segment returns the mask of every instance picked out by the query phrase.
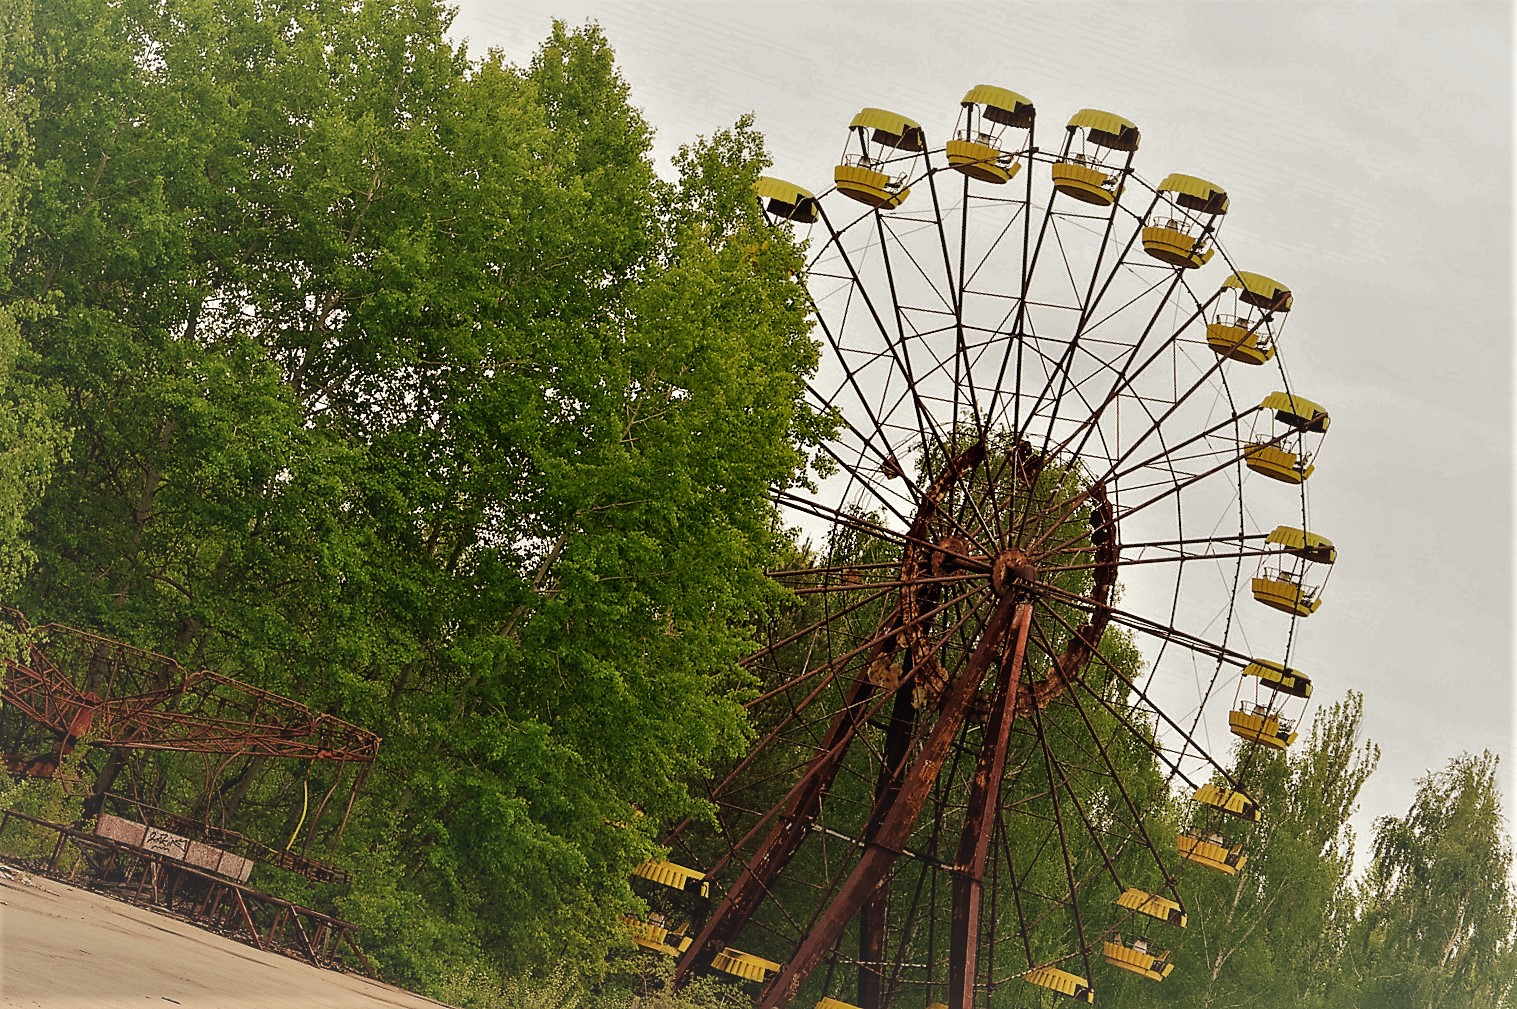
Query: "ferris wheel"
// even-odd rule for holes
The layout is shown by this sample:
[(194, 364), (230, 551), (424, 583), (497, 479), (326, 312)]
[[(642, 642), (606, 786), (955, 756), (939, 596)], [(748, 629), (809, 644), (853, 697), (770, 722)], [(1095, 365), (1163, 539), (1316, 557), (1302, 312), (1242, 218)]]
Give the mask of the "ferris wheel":
[(1293, 298), (1285, 284), (1242, 269), (1219, 240), (1230, 198), (1220, 185), (1178, 173), (1151, 184), (1135, 172), (1140, 130), (1118, 114), (1083, 108), (1040, 147), (1034, 103), (1005, 89), (982, 84), (965, 93), (954, 132), (939, 146), (916, 120), (875, 107), (854, 116), (829, 189), (819, 195), (781, 179), (761, 178), (757, 194), (770, 223), (810, 240), (808, 285), (821, 362), (809, 385), (810, 406), (834, 425), (810, 484), (775, 491), (783, 519), (810, 546), (777, 578), (794, 600), (763, 629), (764, 647), (745, 661), (762, 685), (748, 705), (758, 735), (753, 749), (709, 786), (717, 824), (680, 823), (666, 838), (670, 856), (639, 866), (634, 882), (651, 912), (628, 921), (638, 945), (676, 958), (680, 981), (714, 971), (744, 980), (758, 1007), (955, 1009), (1036, 1004), (1059, 995), (1092, 1003), (1104, 977), (1167, 978), (1173, 931), (1187, 927), (1186, 874), (1244, 870), (1250, 824), (1269, 814), (1249, 795), (1249, 773), (1292, 743), (1312, 683), (1293, 663), (1299, 623), (1317, 612), (1336, 550), (1309, 526), (1305, 492), (1330, 417), (1291, 386), (1280, 358)]

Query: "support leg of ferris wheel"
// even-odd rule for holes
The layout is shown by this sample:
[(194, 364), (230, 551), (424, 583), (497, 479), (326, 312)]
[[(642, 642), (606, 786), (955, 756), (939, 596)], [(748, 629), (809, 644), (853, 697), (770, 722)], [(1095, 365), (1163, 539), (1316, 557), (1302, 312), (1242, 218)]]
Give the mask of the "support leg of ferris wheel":
[[(800, 987), (899, 858), (906, 841), (918, 819), (988, 666), (1004, 648), (1006, 632), (1010, 624), (1018, 641), (1024, 645), (1032, 605), (1009, 594), (1001, 600), (983, 628), (981, 638), (963, 673), (946, 689), (937, 719), (904, 781), (899, 794), (872, 831), (863, 854), (801, 942), (800, 947), (765, 990), (755, 1009), (778, 1009), (789, 1004)], [(1004, 663), (1020, 671), (1020, 661)]]
[(1017, 615), (1011, 658), (1001, 666), (968, 800), (968, 805), (957, 854), (951, 894), (949, 1009), (972, 1009), (979, 939), (981, 894), (1012, 724), (1015, 714), (1020, 678), (1030, 624), (1031, 603), (1024, 603)]

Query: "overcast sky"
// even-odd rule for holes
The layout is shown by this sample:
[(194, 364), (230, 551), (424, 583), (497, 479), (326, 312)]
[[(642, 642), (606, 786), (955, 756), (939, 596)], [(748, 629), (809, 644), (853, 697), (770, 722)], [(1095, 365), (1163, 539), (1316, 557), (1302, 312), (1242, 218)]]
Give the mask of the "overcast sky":
[[(1279, 278), (1296, 296), (1285, 354), (1295, 388), (1330, 409), (1333, 423), (1310, 485), (1313, 530), (1331, 537), (1341, 552), (1321, 612), (1303, 627), (1298, 663), (1314, 677), (1316, 706), (1356, 689), (1366, 695), (1366, 730), (1384, 751), (1357, 818), (1362, 855), (1374, 816), (1405, 813), (1417, 778), (1462, 750), (1499, 752), (1510, 784), (1517, 779), (1513, 741), (1513, 587), (1512, 6), (1507, 3), (799, 3), (545, 3), (462, 0), (454, 32), (478, 55), (498, 46), (513, 63), (527, 61), (555, 18), (602, 23), (639, 108), (657, 131), (656, 154), (666, 160), (679, 145), (755, 111), (780, 175), (818, 191), (826, 188), (850, 118), (862, 105), (889, 107), (941, 132), (952, 126), (964, 90), (981, 82), (1025, 93), (1052, 123), (1087, 105), (1123, 114), (1143, 130), (1137, 168), (1149, 180), (1177, 170), (1218, 181), (1232, 196), (1224, 243), (1243, 268)], [(1507, 785), (1507, 813), (1517, 809), (1517, 788)]]

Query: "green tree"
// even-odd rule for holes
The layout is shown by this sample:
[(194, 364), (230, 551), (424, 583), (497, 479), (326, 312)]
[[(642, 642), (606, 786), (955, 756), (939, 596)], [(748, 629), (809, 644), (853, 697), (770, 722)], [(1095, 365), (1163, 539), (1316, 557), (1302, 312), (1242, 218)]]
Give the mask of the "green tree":
[[(44, 487), (59, 437), (44, 397), (19, 366), (28, 350), (21, 337), (20, 320), (40, 315), (40, 306), (16, 294), (3, 275), (28, 227), (21, 209), (26, 190), (34, 178), (29, 128), (36, 114), (36, 102), (26, 89), (8, 88), (0, 102), (0, 603), (8, 599), (26, 568), (31, 554), (25, 539), (25, 515)], [(19, 61), (25, 61), (31, 45), (30, 5), (19, 0), (0, 2), (0, 73), (10, 77)]]
[[(37, 46), (11, 74), (37, 94), (32, 223), (9, 271), (18, 293), (59, 305), (55, 319), (22, 329), (37, 354), (18, 373), (56, 394), (73, 435), (67, 461), (32, 514), (37, 566), (20, 593), (24, 608), (220, 669), (373, 728), (385, 738), (380, 763), (344, 840), (359, 881), (337, 901), (394, 978), (427, 985), (480, 959), (501, 970), (568, 957), (594, 968), (633, 901), (625, 879), (660, 823), (698, 807), (684, 781), (746, 739), (736, 659), (751, 647), (746, 621), (773, 596), (761, 568), (781, 545), (766, 491), (796, 473), (813, 422), (800, 406), (803, 374), (812, 366), (797, 245), (766, 226), (749, 193), (766, 156), (749, 120), (686, 149), (669, 184), (652, 167), (649, 136), (599, 30), (558, 27), (526, 68), (492, 54), (477, 62), (445, 38), (449, 14), (438, 2), (60, 0), (37, 10)], [(286, 838), (304, 786), (292, 771), (245, 796), (231, 824), (256, 836)]]
[(1517, 899), (1511, 884), (1512, 858), (1496, 779), (1498, 760), (1490, 751), (1453, 758), (1444, 770), (1423, 777), (1407, 815), (1378, 819), (1371, 867), (1364, 884), (1363, 909), (1350, 934), (1340, 1003), (1346, 1006), (1381, 1006), (1414, 1009), (1480, 1009), (1508, 1005), (1517, 977)]
[(1240, 835), (1248, 861), (1234, 877), (1188, 862), (1180, 864), (1190, 922), (1183, 934), (1167, 930), (1164, 945), (1173, 943), (1175, 970), (1161, 985), (1129, 977), (1108, 979), (1106, 987), (1123, 1006), (1260, 1006), (1320, 1004), (1336, 962), (1343, 931), (1352, 918), (1353, 837), (1348, 825), (1363, 785), (1376, 766), (1379, 754), (1373, 743), (1361, 743), (1362, 695), (1351, 692), (1346, 699), (1317, 712), (1304, 746), (1289, 754), (1270, 754), (1254, 748), (1239, 748), (1235, 769), (1264, 810), (1260, 824)]

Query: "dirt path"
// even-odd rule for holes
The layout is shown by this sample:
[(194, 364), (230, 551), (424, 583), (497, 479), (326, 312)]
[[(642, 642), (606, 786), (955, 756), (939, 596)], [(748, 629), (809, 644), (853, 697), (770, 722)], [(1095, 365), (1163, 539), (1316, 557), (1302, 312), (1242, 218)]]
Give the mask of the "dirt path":
[(18, 1009), (164, 1009), (175, 1005), (190, 1009), (337, 1009), (436, 1009), (443, 1004), (350, 974), (317, 969), (301, 961), (261, 951), (161, 914), (34, 875), (28, 883), (0, 876), (0, 1006)]

